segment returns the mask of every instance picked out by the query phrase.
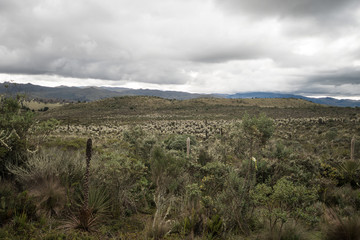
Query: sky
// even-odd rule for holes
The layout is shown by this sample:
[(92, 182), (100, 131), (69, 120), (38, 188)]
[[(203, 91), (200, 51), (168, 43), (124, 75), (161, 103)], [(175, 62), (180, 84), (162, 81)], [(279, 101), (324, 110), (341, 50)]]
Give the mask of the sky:
[(173, 90), (202, 93), (273, 92), (292, 93), (315, 96), (328, 96), (350, 98), (360, 98), (360, 1), (355, 0), (174, 0), (28, 0), (0, 0), (0, 82), (13, 80), (18, 83), (29, 83), (47, 86), (105, 86)]

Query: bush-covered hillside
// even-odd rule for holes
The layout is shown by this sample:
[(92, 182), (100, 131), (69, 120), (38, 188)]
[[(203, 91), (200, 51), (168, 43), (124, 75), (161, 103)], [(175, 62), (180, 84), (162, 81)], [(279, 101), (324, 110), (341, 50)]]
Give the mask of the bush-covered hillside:
[(21, 98), (2, 98), (0, 106), (0, 158), (1, 162), (0, 203), (0, 239), (360, 239), (360, 146), (359, 109), (325, 107), (299, 100), (234, 100), (204, 99), (180, 101), (146, 97), (122, 97), (90, 103), (72, 104), (35, 114), (21, 108)]

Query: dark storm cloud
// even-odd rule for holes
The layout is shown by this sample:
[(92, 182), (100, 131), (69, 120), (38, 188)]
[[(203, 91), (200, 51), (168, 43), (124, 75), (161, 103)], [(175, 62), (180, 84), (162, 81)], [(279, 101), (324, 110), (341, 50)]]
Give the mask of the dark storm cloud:
[(329, 17), (340, 14), (345, 10), (354, 9), (352, 8), (359, 5), (359, 1), (355, 0), (285, 0), (254, 0), (250, 1), (246, 0), (217, 0), (218, 4), (226, 7), (230, 11), (239, 11), (262, 16), (270, 16), (268, 15), (283, 17)]
[[(12, 74), (45, 74), (79, 78), (89, 78), (113, 80), (122, 80), (170, 84), (180, 84), (187, 80), (175, 66), (176, 62), (166, 59), (149, 59), (144, 52), (138, 45), (146, 44), (147, 39), (128, 30), (120, 26), (134, 24), (130, 22), (126, 23), (121, 22), (117, 23), (115, 19), (113, 9), (103, 8), (99, 1), (20, 1), (13, 0), (0, 2), (0, 43), (0, 72)], [(117, 34), (117, 30), (122, 31), (123, 35)]]
[(191, 60), (196, 62), (211, 63), (218, 63), (225, 62), (233, 60), (237, 60), (256, 59), (266, 56), (266, 52), (269, 52), (261, 46), (254, 44), (246, 44), (240, 45), (235, 46), (213, 47), (215, 48), (204, 51), (194, 54)]
[(360, 84), (360, 69), (349, 68), (345, 68), (343, 69), (328, 71), (320, 72), (313, 76), (308, 78), (307, 83), (312, 84), (329, 85), (338, 86), (342, 85), (347, 84), (357, 85)]

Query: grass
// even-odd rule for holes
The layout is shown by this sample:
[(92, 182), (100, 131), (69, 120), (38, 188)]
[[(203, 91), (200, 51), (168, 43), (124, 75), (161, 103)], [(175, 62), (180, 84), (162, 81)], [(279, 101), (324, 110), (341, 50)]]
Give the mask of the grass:
[(54, 109), (62, 106), (65, 104), (59, 103), (48, 103), (40, 102), (32, 100), (28, 101), (26, 101), (24, 102), (24, 106), (28, 107), (30, 110), (34, 110), (37, 111), (45, 108), (52, 109)]

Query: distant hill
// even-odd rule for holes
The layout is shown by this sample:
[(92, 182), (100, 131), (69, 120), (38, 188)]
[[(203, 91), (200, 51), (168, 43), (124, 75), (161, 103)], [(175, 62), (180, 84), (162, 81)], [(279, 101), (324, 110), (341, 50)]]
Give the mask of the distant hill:
[(39, 120), (43, 120), (53, 118), (66, 122), (87, 125), (93, 123), (119, 123), (132, 124), (143, 121), (162, 120), (173, 121), (182, 120), (228, 120), (241, 119), (246, 113), (250, 115), (257, 115), (262, 113), (274, 119), (309, 118), (316, 119), (316, 122), (320, 118), (350, 118), (359, 114), (359, 108), (350, 108), (331, 107), (313, 103), (303, 99), (285, 98), (267, 98), (245, 99), (211, 98), (201, 98), (185, 100), (166, 99), (157, 97), (143, 96), (122, 96), (84, 103), (74, 103), (66, 104), (58, 108), (43, 112), (37, 116)]
[(30, 84), (18, 84), (0, 83), (0, 95), (5, 93), (10, 94), (18, 93), (25, 94), (29, 98), (48, 99), (52, 99), (60, 101), (62, 100), (71, 101), (91, 101), (118, 96), (122, 96), (119, 93), (111, 91), (105, 89), (101, 89), (93, 87), (86, 88), (72, 87), (60, 86), (62, 87), (46, 87)]
[(159, 90), (141, 89), (118, 88), (116, 88), (118, 87), (101, 87), (104, 89), (114, 91), (122, 94), (122, 96), (154, 96), (169, 99), (173, 99), (182, 100), (198, 98), (215, 97), (215, 95), (207, 94), (196, 94), (184, 92), (176, 91), (163, 91)]
[(310, 101), (314, 103), (322, 104), (331, 106), (346, 107), (360, 107), (360, 101), (353, 100), (347, 99), (341, 99), (341, 100), (333, 98), (328, 97), (324, 98), (312, 98), (299, 95), (289, 94), (274, 93), (268, 92), (251, 92), (247, 93), (239, 93), (228, 95), (218, 95), (222, 97), (235, 99), (238, 98), (289, 98), (302, 99)]
[(236, 99), (259, 98), (284, 98), (288, 99), (290, 98), (307, 100), (319, 104), (343, 107), (360, 107), (360, 101), (345, 99), (340, 100), (332, 98), (311, 98), (299, 95), (265, 92), (235, 93), (237, 94), (198, 94), (176, 91), (167, 91), (144, 89), (136, 89), (112, 87), (68, 87), (64, 86), (56, 87), (46, 87), (30, 84), (18, 84), (0, 83), (0, 94), (9, 93), (7, 94), (24, 93), (28, 98), (35, 99), (50, 99), (58, 101), (82, 102), (86, 102), (103, 99), (114, 97), (127, 96), (153, 96), (168, 99), (185, 100), (199, 98), (225, 98)]
[(194, 94), (185, 92), (171, 91), (166, 91), (143, 89), (116, 88), (106, 87), (68, 87), (64, 86), (56, 87), (46, 87), (30, 84), (22, 84), (0, 83), (0, 94), (8, 93), (9, 94), (20, 93), (25, 94), (28, 98), (51, 99), (71, 101), (87, 101), (85, 102), (103, 99), (112, 97), (127, 96), (153, 96), (165, 98), (170, 99), (174, 99), (181, 100), (190, 99), (202, 97), (211, 97), (211, 95), (199, 94)]

